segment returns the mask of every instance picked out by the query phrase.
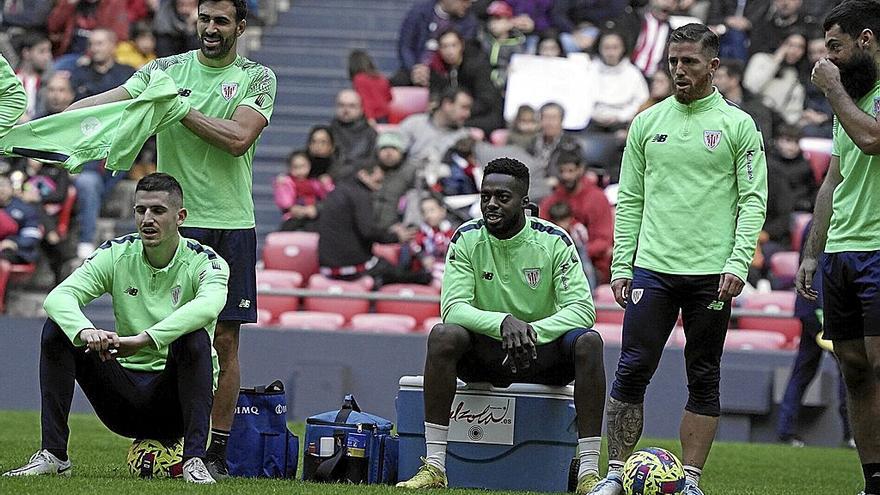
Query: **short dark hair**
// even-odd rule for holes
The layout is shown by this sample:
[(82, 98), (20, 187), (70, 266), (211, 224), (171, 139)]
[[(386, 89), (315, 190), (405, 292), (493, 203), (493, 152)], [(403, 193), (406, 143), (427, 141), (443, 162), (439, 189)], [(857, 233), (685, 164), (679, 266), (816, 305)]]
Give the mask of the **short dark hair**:
[(310, 130), (307, 137), (306, 144), (307, 148), (309, 143), (317, 132), (323, 131), (327, 133), (330, 138), (331, 144), (335, 151), (336, 145), (336, 139), (334, 134), (330, 126), (326, 125), (314, 125)]
[(529, 170), (525, 164), (513, 158), (504, 157), (494, 159), (487, 164), (484, 170), (484, 177), (493, 174), (500, 174), (512, 176), (520, 183), (522, 190), (524, 196), (528, 194), (530, 178)]
[(362, 171), (368, 174), (372, 174), (377, 168), (381, 168), (380, 163), (376, 160), (367, 160), (363, 162), (356, 166), (355, 174)]
[(209, 2), (213, 2), (217, 3), (225, 1), (228, 1), (232, 3), (235, 9), (236, 13), (235, 17), (236, 23), (240, 22), (247, 18), (248, 12), (247, 0), (198, 0), (198, 6), (200, 6), (204, 3)]
[(689, 23), (674, 30), (669, 37), (669, 43), (677, 43), (690, 42), (699, 43), (704, 54), (712, 58), (718, 57), (720, 48), (720, 42), (718, 36), (705, 25), (698, 23)]
[(831, 29), (834, 25), (838, 25), (843, 33), (847, 34), (856, 39), (864, 29), (869, 29), (873, 32), (875, 37), (880, 36), (880, 3), (874, 0), (847, 0), (832, 8), (826, 17), (823, 24), (823, 28), (826, 32)]
[(18, 51), (20, 52), (25, 49), (31, 49), (36, 46), (42, 43), (50, 41), (45, 35), (39, 32), (35, 31), (28, 31), (20, 38)]
[(294, 158), (298, 156), (302, 156), (306, 158), (310, 163), (311, 161), (309, 157), (307, 150), (303, 149), (295, 149), (289, 153), (286, 163), (289, 165)]
[(439, 106), (448, 101), (454, 103), (457, 99), (460, 94), (464, 94), (470, 97), (472, 97), (471, 93), (467, 90), (460, 86), (448, 88), (441, 93), (437, 101)]
[(583, 158), (580, 152), (580, 147), (573, 149), (564, 149), (560, 152), (556, 161), (557, 165), (560, 166), (564, 164), (573, 164), (577, 166), (583, 166), (584, 162)]
[(564, 121), (565, 111), (564, 107), (560, 104), (556, 102), (551, 101), (544, 104), (540, 107), (539, 111), (539, 115), (543, 115), (546, 109), (555, 108), (560, 111), (561, 117)]
[(184, 198), (182, 188), (178, 181), (172, 176), (166, 173), (156, 172), (145, 176), (138, 181), (135, 192), (140, 191), (146, 191), (167, 192), (170, 198), (178, 202), (182, 207)]
[(559, 202), (553, 204), (549, 209), (548, 213), (549, 219), (553, 222), (558, 222), (567, 218), (571, 218), (573, 214), (571, 208), (569, 204), (565, 202)]
[(744, 66), (743, 62), (737, 59), (730, 59), (726, 58), (721, 60), (719, 68), (723, 68), (726, 70), (729, 77), (735, 78), (742, 82), (743, 78), (744, 70)]

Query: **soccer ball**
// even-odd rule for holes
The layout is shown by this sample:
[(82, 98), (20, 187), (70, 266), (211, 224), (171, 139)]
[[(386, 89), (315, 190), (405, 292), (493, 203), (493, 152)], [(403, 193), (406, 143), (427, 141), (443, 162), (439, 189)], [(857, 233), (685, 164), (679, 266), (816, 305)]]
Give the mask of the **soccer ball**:
[(182, 439), (159, 440), (153, 439), (135, 439), (129, 449), (127, 459), (129, 470), (133, 475), (143, 478), (174, 478), (182, 476), (182, 462), (183, 446)]
[(626, 495), (661, 495), (679, 494), (683, 491), (685, 484), (685, 474), (681, 463), (672, 453), (660, 448), (647, 448), (636, 452), (626, 461), (623, 471), (623, 485)]

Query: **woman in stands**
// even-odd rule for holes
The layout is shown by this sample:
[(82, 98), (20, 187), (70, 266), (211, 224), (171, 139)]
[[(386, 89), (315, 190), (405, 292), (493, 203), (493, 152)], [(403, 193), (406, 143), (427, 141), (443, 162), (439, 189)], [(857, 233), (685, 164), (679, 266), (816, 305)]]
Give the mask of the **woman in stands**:
[(353, 50), (349, 56), (348, 69), (353, 88), (362, 99), (364, 115), (371, 124), (382, 123), (388, 123), (390, 106), (392, 99), (391, 87), (388, 79), (378, 71), (371, 57), (364, 50)]

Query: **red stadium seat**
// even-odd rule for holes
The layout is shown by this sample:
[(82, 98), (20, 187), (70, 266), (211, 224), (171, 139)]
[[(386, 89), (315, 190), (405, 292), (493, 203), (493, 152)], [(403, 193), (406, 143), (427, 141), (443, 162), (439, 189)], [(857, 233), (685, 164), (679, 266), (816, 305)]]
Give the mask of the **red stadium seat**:
[(761, 330), (737, 329), (739, 330), (731, 330), (727, 332), (724, 348), (726, 350), (776, 350), (785, 349), (787, 344), (786, 336), (780, 333), (771, 331)]
[[(790, 313), (794, 311), (795, 295), (794, 291), (774, 291), (767, 293), (753, 293), (744, 298), (741, 305), (743, 309), (773, 313)], [(779, 318), (755, 316), (743, 316), (738, 318), (738, 328), (756, 329), (777, 332), (783, 334), (790, 343), (801, 334), (801, 321), (795, 317)]]
[(310, 311), (296, 311), (284, 313), (279, 317), (280, 326), (287, 328), (323, 330), (337, 330), (343, 328), (345, 321), (345, 317), (337, 313)]
[[(595, 305), (612, 305), (618, 307), (614, 297), (613, 292), (609, 284), (597, 286), (592, 293)], [(622, 324), (624, 318), (624, 314), (622, 310), (616, 309), (605, 310), (597, 309), (596, 323), (611, 323)]]
[(509, 133), (509, 129), (502, 129), (495, 129), (490, 135), (490, 142), (495, 146), (502, 146), (506, 144)]
[(267, 235), (263, 252), (264, 268), (269, 269), (297, 271), (307, 280), (312, 275), (318, 272), (319, 267), (317, 250), (318, 244), (318, 234), (311, 232), (274, 232)]
[(409, 315), (387, 314), (366, 313), (362, 314), (354, 315), (351, 319), (350, 325), (353, 330), (364, 332), (389, 333), (402, 334), (412, 332), (416, 326), (416, 319)]
[(799, 265), (799, 253), (795, 251), (783, 251), (773, 254), (770, 260), (770, 267), (772, 275), (779, 287), (789, 288), (793, 286), (794, 281)]
[[(418, 302), (404, 301), (389, 301), (381, 300), (376, 302), (376, 313), (402, 314), (409, 315), (415, 318), (418, 324), (429, 318), (432, 317), (438, 317), (440, 313), (439, 303)], [(415, 284), (391, 284), (382, 287), (379, 292), (385, 294), (394, 294), (403, 297), (411, 297), (416, 295), (423, 296), (438, 296), (439, 292), (434, 287)]]
[(257, 313), (257, 319), (256, 326), (265, 327), (270, 326), (273, 322), (273, 315), (269, 310), (263, 309), (258, 308)]
[[(362, 298), (328, 298), (312, 296), (304, 298), (304, 308), (309, 311), (318, 311), (340, 313), (346, 321), (356, 314), (369, 312), (370, 301)], [(349, 293), (362, 294), (369, 292), (372, 287), (373, 281), (369, 276), (353, 281), (345, 281), (330, 279), (319, 274), (314, 274), (309, 280), (307, 288), (311, 290), (322, 291), (335, 294)]]
[[(297, 272), (280, 270), (258, 270), (256, 273), (257, 285), (258, 290), (265, 289), (293, 289), (301, 287), (303, 279), (302, 275)], [(268, 310), (273, 315), (279, 315), (285, 312), (298, 310), (299, 304), (299, 297), (295, 296), (269, 295), (260, 294), (257, 298), (258, 309)]]
[(373, 245), (372, 253), (377, 256), (384, 258), (393, 265), (397, 265), (401, 249), (401, 244), (381, 244), (377, 243)]
[(414, 114), (423, 113), (428, 110), (429, 102), (429, 92), (428, 88), (416, 86), (400, 86), (391, 88), (392, 94), (392, 99), (389, 109), (389, 115), (388, 119), (390, 124), (398, 124), (408, 116)]
[(622, 342), (622, 325), (614, 323), (595, 323), (593, 328), (602, 338), (605, 344), (620, 345)]
[(426, 318), (422, 324), (422, 331), (425, 333), (429, 333), (435, 325), (442, 323), (442, 318), (438, 317), (429, 317), (431, 318)]
[(56, 231), (61, 239), (66, 239), (69, 229), (71, 218), (76, 205), (77, 193), (76, 187), (71, 184), (68, 188), (68, 193), (57, 215), (57, 224)]

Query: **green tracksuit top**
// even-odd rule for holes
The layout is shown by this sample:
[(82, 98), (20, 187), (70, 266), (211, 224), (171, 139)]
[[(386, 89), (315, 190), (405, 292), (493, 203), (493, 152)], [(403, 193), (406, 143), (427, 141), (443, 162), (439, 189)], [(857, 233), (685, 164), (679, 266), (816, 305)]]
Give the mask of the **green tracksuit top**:
[(745, 281), (765, 217), (767, 196), (767, 170), (762, 135), (753, 119), (744, 111), (724, 99), (716, 89), (709, 96), (685, 105), (670, 97), (637, 115), (631, 125), (623, 158), (616, 213), (611, 279), (632, 278), (633, 265), (666, 274), (699, 275), (730, 273)]
[(483, 220), (472, 220), (459, 227), (452, 240), (447, 255), (441, 293), (441, 315), (445, 323), (458, 324), (473, 332), (483, 334), (499, 340), (501, 323), (508, 314), (531, 324), (537, 333), (539, 346), (551, 342), (573, 329), (592, 327), (595, 320), (595, 311), (588, 283), (570, 236), (559, 227), (545, 220), (528, 217), (524, 228), (510, 239), (502, 240), (491, 235), (485, 227)]
[[(164, 369), (168, 348), (176, 339), (194, 330), (205, 328), (212, 340), (216, 319), (226, 302), (229, 271), (227, 263), (210, 248), (190, 239), (182, 237), (172, 261), (162, 269), (153, 268), (146, 259), (139, 234), (131, 234), (104, 242), (77, 270), (48, 294), (43, 305), (50, 318), (57, 323), (76, 347), (84, 345), (78, 337), (80, 330), (95, 327), (82, 312), (82, 307), (105, 293), (111, 294), (116, 325), (115, 331), (120, 336), (134, 336), (146, 331), (157, 347), (147, 346), (132, 356), (117, 359), (124, 368), (139, 371), (160, 371)], [(215, 379), (218, 368), (215, 354), (214, 359)]]
[(27, 98), (23, 86), (17, 77), (6, 59), (0, 54), (0, 138), (2, 138), (17, 122), (26, 109), (27, 103)]

